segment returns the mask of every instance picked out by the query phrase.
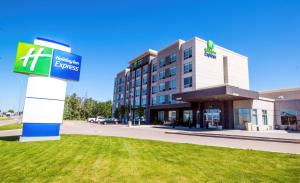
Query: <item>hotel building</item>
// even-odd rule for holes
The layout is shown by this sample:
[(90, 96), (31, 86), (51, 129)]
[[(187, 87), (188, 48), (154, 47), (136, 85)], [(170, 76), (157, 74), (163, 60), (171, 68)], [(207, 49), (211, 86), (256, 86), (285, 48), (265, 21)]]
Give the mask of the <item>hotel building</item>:
[(169, 124), (176, 123), (177, 125), (190, 126), (201, 128), (214, 128), (260, 130), (285, 129), (300, 129), (299, 125), (300, 101), (300, 89), (290, 89), (259, 92), (250, 90), (249, 83), (248, 58), (245, 56), (214, 44), (212, 41), (206, 41), (196, 37), (188, 41), (179, 40), (158, 51), (148, 50), (130, 61), (128, 67), (116, 75), (115, 79), (113, 103), (113, 111), (121, 106), (130, 106), (132, 120), (137, 120), (138, 116), (136, 112), (138, 108), (142, 107), (144, 111), (144, 123), (151, 124), (155, 123)]

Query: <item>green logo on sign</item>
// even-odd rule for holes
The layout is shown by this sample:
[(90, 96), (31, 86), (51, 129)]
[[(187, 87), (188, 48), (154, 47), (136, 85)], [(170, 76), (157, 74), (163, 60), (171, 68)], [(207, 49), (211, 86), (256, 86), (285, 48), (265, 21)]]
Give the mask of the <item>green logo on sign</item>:
[(43, 75), (47, 76), (49, 75), (52, 58), (53, 49), (47, 47), (36, 45), (21, 42), (18, 44), (18, 48), (15, 62), (14, 67), (14, 72), (29, 74)]
[(216, 58), (216, 52), (214, 50), (214, 45), (213, 41), (209, 40), (207, 42), (207, 48), (204, 48), (205, 53), (205, 57), (206, 56), (213, 58)]

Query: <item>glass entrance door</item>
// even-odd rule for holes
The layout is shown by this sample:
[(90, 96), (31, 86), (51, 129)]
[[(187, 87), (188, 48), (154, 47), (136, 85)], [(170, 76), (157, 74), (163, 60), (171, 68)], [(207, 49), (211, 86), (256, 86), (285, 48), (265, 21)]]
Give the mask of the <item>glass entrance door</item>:
[(204, 120), (203, 120), (206, 127), (211, 128), (218, 128), (218, 127), (220, 124), (220, 116), (221, 110), (217, 109), (205, 109), (203, 114)]

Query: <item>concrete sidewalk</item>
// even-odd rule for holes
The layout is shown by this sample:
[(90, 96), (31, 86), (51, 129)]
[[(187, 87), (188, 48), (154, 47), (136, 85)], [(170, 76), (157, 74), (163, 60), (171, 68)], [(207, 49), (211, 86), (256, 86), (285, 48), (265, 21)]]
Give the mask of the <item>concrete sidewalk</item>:
[(148, 126), (151, 128), (161, 128), (167, 130), (167, 132), (183, 132), (193, 134), (200, 133), (209, 134), (228, 135), (244, 136), (259, 137), (276, 138), (289, 139), (293, 139), (300, 140), (300, 132), (292, 131), (277, 130), (267, 131), (255, 131), (235, 130), (227, 130), (201, 129), (182, 127), (175, 127), (175, 128), (163, 126)]

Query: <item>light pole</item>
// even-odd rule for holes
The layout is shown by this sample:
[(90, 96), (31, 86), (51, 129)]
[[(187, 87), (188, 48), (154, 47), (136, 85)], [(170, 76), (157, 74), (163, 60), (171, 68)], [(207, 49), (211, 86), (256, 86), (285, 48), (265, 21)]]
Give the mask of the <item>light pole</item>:
[(19, 94), (18, 109), (18, 116), (19, 120), (18, 118), (18, 123), (21, 123), (21, 117), (20, 113), (21, 107), (22, 94), (23, 84), (24, 83), (22, 79), (18, 77), (14, 77), (19, 81), (20, 88), (19, 91), (20, 93)]

